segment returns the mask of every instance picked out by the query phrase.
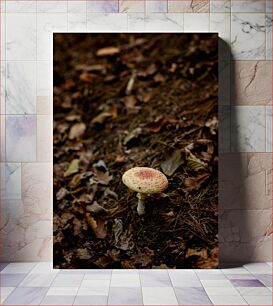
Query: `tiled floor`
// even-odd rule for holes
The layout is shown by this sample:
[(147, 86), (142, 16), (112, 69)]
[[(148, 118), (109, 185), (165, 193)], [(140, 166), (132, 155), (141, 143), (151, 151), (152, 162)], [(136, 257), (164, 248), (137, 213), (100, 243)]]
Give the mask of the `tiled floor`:
[(1, 263), (1, 304), (6, 305), (272, 305), (272, 263), (254, 263), (236, 267), (216, 270), (53, 270), (51, 263), (44, 262), (42, 263)]

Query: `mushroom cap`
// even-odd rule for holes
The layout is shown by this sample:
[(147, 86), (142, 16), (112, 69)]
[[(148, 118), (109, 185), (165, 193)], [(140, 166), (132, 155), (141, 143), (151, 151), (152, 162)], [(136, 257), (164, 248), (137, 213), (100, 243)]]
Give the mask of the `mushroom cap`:
[(123, 174), (122, 179), (123, 183), (130, 189), (137, 192), (145, 194), (150, 194), (159, 193), (166, 189), (168, 185), (168, 181), (165, 175), (161, 172), (152, 168), (146, 167), (135, 167), (130, 169)]

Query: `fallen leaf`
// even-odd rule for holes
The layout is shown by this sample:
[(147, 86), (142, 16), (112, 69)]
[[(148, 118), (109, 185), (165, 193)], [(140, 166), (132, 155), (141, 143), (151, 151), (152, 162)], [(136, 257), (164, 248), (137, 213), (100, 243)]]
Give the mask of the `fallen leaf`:
[(219, 264), (219, 249), (220, 248), (216, 247), (211, 250), (204, 249), (188, 249), (186, 254), (186, 258), (191, 261), (191, 266), (194, 268), (204, 268), (202, 269), (211, 268), (217, 268)]
[(91, 213), (92, 215), (93, 216), (98, 217), (102, 216), (106, 216), (108, 213), (109, 212), (95, 201), (91, 204), (93, 205), (87, 205), (86, 207), (86, 211)]
[(139, 254), (133, 256), (133, 257), (135, 261), (135, 265), (142, 267), (146, 267), (152, 264), (153, 261), (154, 251), (148, 248), (149, 247), (144, 247), (141, 253), (137, 253)]
[(91, 256), (88, 251), (89, 250), (85, 249), (81, 248), (82, 249), (77, 249), (76, 252), (77, 257), (82, 260), (87, 260), (91, 258)]
[(74, 236), (80, 235), (81, 233), (81, 229), (82, 225), (80, 220), (76, 218), (74, 218), (73, 221), (73, 232)]
[(188, 177), (183, 180), (183, 190), (189, 192), (190, 192), (193, 190), (198, 190), (201, 186), (210, 176), (210, 174), (208, 173), (203, 173), (193, 177)]
[(78, 123), (74, 124), (70, 129), (69, 134), (69, 139), (73, 139), (78, 138), (82, 136), (86, 129), (86, 125), (83, 123)]
[(73, 114), (69, 114), (71, 115), (67, 115), (65, 118), (66, 121), (77, 121), (81, 120), (81, 115)]
[(97, 77), (97, 75), (92, 73), (82, 73), (83, 74), (80, 74), (79, 78), (81, 79), (79, 80), (89, 83), (93, 83), (94, 81)]
[(170, 269), (170, 267), (169, 267), (165, 264), (161, 264), (158, 266), (154, 266), (153, 264), (152, 269)]
[(140, 136), (142, 132), (142, 129), (139, 127), (135, 129), (128, 133), (126, 137), (125, 137), (123, 141), (123, 145), (127, 145), (130, 141), (136, 138), (138, 138), (138, 136)]
[(117, 200), (118, 198), (118, 197), (117, 193), (111, 190), (109, 189), (111, 188), (106, 188), (104, 192), (104, 196), (107, 197), (109, 196)]
[(93, 230), (97, 238), (103, 239), (105, 238), (107, 234), (105, 226), (106, 225), (106, 221), (100, 218), (96, 219), (93, 217), (92, 217), (91, 213), (86, 213), (86, 218), (87, 222), (91, 227)]
[(155, 75), (153, 79), (154, 79), (155, 82), (160, 83), (161, 83), (165, 81), (165, 77), (162, 75), (158, 73), (158, 74)]
[(182, 159), (182, 155), (180, 150), (175, 150), (170, 158), (160, 164), (161, 168), (166, 175), (169, 176), (173, 175), (175, 172), (179, 167), (181, 165), (184, 163), (184, 160)]
[(98, 50), (97, 49), (96, 55), (99, 56), (109, 56), (117, 54), (120, 52), (120, 49), (116, 47), (108, 46), (110, 47), (105, 47)]
[(175, 120), (170, 118), (166, 118), (163, 116), (158, 116), (154, 121), (147, 124), (146, 124), (145, 128), (150, 132), (155, 133), (159, 132), (163, 127), (169, 123), (174, 123), (177, 121)]
[(100, 125), (104, 123), (107, 119), (107, 118), (111, 118), (110, 117), (114, 119), (117, 118), (117, 114), (118, 115), (116, 106), (113, 106), (106, 111), (101, 112), (101, 113), (92, 119), (91, 123), (94, 124), (100, 124)]
[(102, 268), (106, 268), (106, 267), (114, 262), (112, 258), (108, 255), (104, 255), (98, 259), (95, 263), (98, 267)]
[(121, 268), (124, 269), (136, 269), (135, 265), (133, 264), (134, 263), (128, 260), (123, 260), (125, 261), (121, 261)]
[(56, 199), (59, 200), (63, 199), (68, 193), (69, 195), (69, 192), (63, 187), (61, 187), (56, 194)]
[(218, 127), (218, 121), (217, 117), (213, 116), (215, 117), (209, 119), (205, 124), (206, 127), (210, 128), (210, 130), (211, 134), (215, 135), (217, 133)]
[(69, 165), (68, 169), (65, 171), (64, 176), (65, 177), (66, 177), (78, 172), (79, 170), (79, 159), (73, 159)]
[(122, 155), (117, 155), (114, 161), (114, 164), (118, 164), (116, 165), (121, 164), (125, 162), (125, 157)]
[(108, 118), (112, 116), (110, 112), (103, 112), (101, 113), (92, 119), (91, 123), (94, 124), (103, 124), (106, 120)]
[(76, 65), (75, 68), (77, 70), (92, 71), (100, 71), (105, 70), (105, 66), (100, 64), (91, 65), (83, 64), (78, 64), (80, 65)]
[(113, 176), (109, 175), (109, 172), (108, 171), (104, 173), (105, 172), (100, 171), (97, 169), (94, 170), (95, 174), (95, 180), (99, 183), (103, 185), (108, 185), (111, 180), (112, 180)]
[(197, 172), (201, 170), (207, 169), (207, 167), (208, 165), (202, 161), (190, 152), (189, 153), (187, 159), (187, 164), (186, 169), (189, 171)]
[(135, 96), (131, 95), (124, 98), (124, 104), (126, 107), (127, 108), (134, 108), (137, 102), (137, 98)]

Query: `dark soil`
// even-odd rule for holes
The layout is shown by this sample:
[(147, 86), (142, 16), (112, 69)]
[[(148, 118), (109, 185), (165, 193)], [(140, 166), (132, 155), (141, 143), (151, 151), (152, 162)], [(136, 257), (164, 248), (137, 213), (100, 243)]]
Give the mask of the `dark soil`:
[[(54, 34), (54, 268), (216, 268), (218, 264), (218, 71), (218, 35), (212, 34)], [(140, 216), (136, 212), (137, 196), (123, 184), (121, 178), (125, 171), (136, 166), (145, 166), (160, 170), (168, 176), (169, 186), (164, 192), (146, 198), (146, 215)]]

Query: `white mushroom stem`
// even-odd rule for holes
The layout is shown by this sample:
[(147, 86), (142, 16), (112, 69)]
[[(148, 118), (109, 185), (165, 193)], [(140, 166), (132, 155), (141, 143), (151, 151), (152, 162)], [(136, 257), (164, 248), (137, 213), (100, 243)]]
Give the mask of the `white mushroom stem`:
[(142, 193), (138, 193), (137, 195), (138, 199), (138, 204), (137, 209), (138, 215), (142, 215), (145, 214), (145, 204), (144, 202), (146, 195)]

